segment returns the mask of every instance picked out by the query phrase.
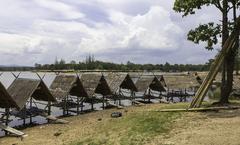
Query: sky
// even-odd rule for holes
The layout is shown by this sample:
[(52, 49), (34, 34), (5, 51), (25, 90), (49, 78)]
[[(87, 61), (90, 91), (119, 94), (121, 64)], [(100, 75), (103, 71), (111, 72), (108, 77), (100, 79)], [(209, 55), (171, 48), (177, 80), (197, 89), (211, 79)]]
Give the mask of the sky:
[(54, 63), (56, 58), (65, 60), (68, 62), (72, 60), (83, 61), (87, 55), (92, 54), (99, 60), (120, 63), (125, 63), (128, 61), (145, 64), (148, 63), (159, 64), (167, 62), (174, 64), (197, 64), (204, 63), (216, 55), (216, 51), (208, 51), (204, 49), (204, 44), (197, 45), (187, 40), (187, 34), (189, 30), (194, 28), (201, 23), (215, 22), (219, 22), (219, 12), (214, 8), (204, 8), (193, 15), (182, 18), (181, 14), (177, 13), (172, 10), (174, 0), (0, 0), (0, 65), (26, 65), (30, 66), (36, 63), (46, 64), (47, 63)]

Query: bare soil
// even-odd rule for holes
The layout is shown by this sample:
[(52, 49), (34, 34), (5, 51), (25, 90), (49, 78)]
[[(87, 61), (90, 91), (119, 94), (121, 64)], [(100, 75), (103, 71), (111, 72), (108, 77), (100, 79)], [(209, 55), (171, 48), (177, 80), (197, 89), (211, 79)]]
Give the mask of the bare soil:
[[(120, 144), (120, 137), (125, 134), (124, 130), (117, 131), (115, 130), (109, 130), (103, 135), (98, 135), (100, 130), (99, 126), (108, 126), (108, 123), (112, 128), (116, 122), (121, 123), (122, 119), (138, 112), (146, 112), (155, 110), (167, 106), (160, 104), (153, 104), (140, 107), (130, 107), (126, 109), (121, 110), (113, 109), (95, 112), (87, 114), (65, 118), (67, 120), (71, 122), (68, 124), (50, 124), (33, 127), (22, 130), (29, 136), (21, 140), (20, 138), (10, 137), (6, 137), (0, 138), (0, 145), (42, 145), (85, 144), (89, 144), (86, 142), (80, 142), (82, 141), (86, 141), (90, 138), (100, 138), (102, 139), (107, 138), (107, 141), (111, 141), (111, 144)], [(169, 145), (240, 145), (240, 110), (231, 110), (229, 111), (210, 112), (200, 113), (182, 113), (181, 117), (177, 118), (171, 125), (172, 125), (170, 132), (163, 134), (156, 135), (146, 142), (141, 140), (136, 144)], [(115, 119), (113, 120), (110, 116), (113, 111), (119, 111), (123, 113), (123, 118)], [(109, 144), (109, 142), (98, 142), (94, 144)]]

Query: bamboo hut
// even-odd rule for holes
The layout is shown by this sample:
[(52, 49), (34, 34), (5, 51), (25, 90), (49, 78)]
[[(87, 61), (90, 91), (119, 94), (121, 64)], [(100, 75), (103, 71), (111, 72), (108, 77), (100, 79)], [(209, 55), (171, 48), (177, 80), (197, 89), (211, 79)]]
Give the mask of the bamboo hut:
[[(9, 127), (8, 125), (11, 120), (9, 119), (10, 117), (10, 109), (13, 108), (18, 108), (18, 106), (12, 97), (7, 91), (6, 89), (0, 81), (0, 108), (5, 109), (5, 110), (6, 111), (2, 112), (2, 115), (0, 119), (0, 128), (4, 130), (5, 130), (5, 134), (7, 134), (9, 132), (13, 133), (20, 136), (24, 135), (24, 133), (20, 132)], [(7, 130), (7, 128), (11, 128), (9, 129), (11, 130)], [(3, 125), (4, 124), (6, 125)]]
[[(15, 102), (16, 102), (17, 108), (19, 110), (12, 110), (11, 114), (22, 119), (25, 126), (26, 122), (26, 119), (29, 118), (30, 120), (30, 125), (32, 122), (32, 117), (37, 116), (47, 116), (46, 114), (50, 115), (51, 111), (50, 102), (55, 102), (56, 100), (52, 95), (42, 80), (25, 79), (21, 78), (18, 78), (14, 80), (14, 81), (7, 90), (12, 97)], [(41, 103), (41, 105), (46, 105), (45, 109), (40, 109), (37, 105), (38, 103), (39, 105), (41, 100), (48, 103), (46, 104)]]
[[(141, 76), (137, 81), (135, 85), (136, 85), (138, 92), (144, 92), (144, 97), (142, 98), (147, 99), (150, 103), (150, 99), (159, 98), (161, 98), (161, 94), (163, 92), (167, 91), (166, 90), (164, 87), (164, 86), (159, 80), (156, 76), (150, 75), (148, 76)], [(159, 92), (160, 92), (160, 93), (157, 98), (156, 96), (155, 98), (155, 96), (156, 92), (155, 94), (154, 91)]]
[(102, 74), (93, 74), (83, 73), (82, 75), (81, 73), (80, 79), (87, 94), (87, 101), (91, 103), (91, 107), (93, 111), (94, 110), (93, 106), (95, 101), (98, 100), (98, 96), (101, 95), (102, 97), (101, 99), (103, 103), (103, 110), (105, 106), (104, 107), (105, 98), (109, 95), (111, 95), (111, 90), (105, 78)]
[(6, 109), (9, 108), (18, 108), (18, 106), (15, 101), (12, 97), (8, 92), (2, 83), (0, 81), (0, 108)]
[(164, 76), (167, 87), (167, 100), (169, 100), (173, 101), (175, 97), (180, 99), (180, 102), (185, 101), (186, 101), (187, 97), (194, 96), (196, 90), (199, 86), (200, 85), (199, 82), (194, 75), (186, 74), (181, 74), (177, 75), (174, 74), (170, 75), (166, 75)]
[[(79, 109), (81, 106), (81, 111), (83, 111), (83, 104), (84, 98), (88, 96), (88, 95), (83, 86), (78, 76), (76, 75), (57, 75), (50, 87), (50, 90), (53, 95), (58, 101), (58, 103), (54, 104), (55, 106), (60, 107), (63, 109), (63, 115), (66, 115), (66, 111), (68, 115), (69, 111), (71, 112), (74, 112), (78, 114), (80, 113), (80, 109)], [(71, 110), (68, 109), (74, 109), (72, 108), (77, 108), (77, 111)], [(76, 98), (73, 98), (73, 96), (76, 96)]]
[(130, 93), (135, 92), (137, 92), (137, 89), (129, 74), (127, 73), (109, 73), (106, 78), (106, 80), (111, 90), (112, 94), (114, 94), (113, 97), (122, 98), (120, 97), (126, 98), (123, 96), (125, 96), (122, 91), (124, 90), (122, 89), (127, 90), (131, 91), (130, 92)]
[(162, 86), (167, 87), (167, 85), (163, 75), (155, 75), (162, 85)]
[[(114, 100), (114, 104), (110, 104), (113, 105), (111, 106), (116, 105), (116, 101), (118, 100), (118, 108), (122, 108), (124, 106), (121, 106), (121, 100), (128, 99), (133, 100), (134, 94), (134, 92), (137, 92), (137, 88), (136, 88), (135, 84), (128, 73), (109, 73), (106, 77), (107, 82), (111, 90), (112, 94), (109, 98)], [(110, 99), (109, 102), (111, 101)]]

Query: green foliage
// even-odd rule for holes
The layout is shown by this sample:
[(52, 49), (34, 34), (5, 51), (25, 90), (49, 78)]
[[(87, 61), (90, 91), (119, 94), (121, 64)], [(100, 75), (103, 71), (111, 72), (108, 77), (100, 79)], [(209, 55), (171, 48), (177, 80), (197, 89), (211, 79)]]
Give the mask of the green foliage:
[[(190, 30), (188, 34), (188, 40), (192, 41), (197, 44), (199, 44), (199, 42), (206, 42), (207, 44), (205, 48), (209, 50), (212, 50), (214, 45), (216, 45), (218, 42), (218, 36), (221, 36), (222, 31), (220, 25), (216, 25), (212, 22), (207, 24), (202, 24), (193, 30)], [(175, 0), (174, 7), (173, 9), (177, 12), (182, 13), (184, 17), (185, 16), (193, 14), (195, 14), (196, 9), (197, 10), (199, 10), (204, 6), (214, 5), (216, 7), (222, 12), (223, 10), (222, 5), (221, 7), (222, 0)]]
[(206, 24), (200, 25), (194, 30), (190, 30), (188, 34), (188, 40), (192, 41), (197, 44), (199, 44), (200, 41), (207, 42), (207, 44), (206, 49), (211, 50), (213, 49), (213, 45), (216, 45), (218, 42), (218, 38), (216, 37), (220, 36), (221, 32), (221, 28), (220, 25), (215, 26), (214, 23), (210, 23)]
[(219, 3), (220, 0), (175, 0), (174, 7), (173, 9), (177, 12), (182, 13), (183, 13), (183, 16), (186, 16), (190, 14), (195, 14), (195, 10), (201, 9), (203, 6), (207, 5), (207, 6), (211, 4), (219, 5), (220, 1)]

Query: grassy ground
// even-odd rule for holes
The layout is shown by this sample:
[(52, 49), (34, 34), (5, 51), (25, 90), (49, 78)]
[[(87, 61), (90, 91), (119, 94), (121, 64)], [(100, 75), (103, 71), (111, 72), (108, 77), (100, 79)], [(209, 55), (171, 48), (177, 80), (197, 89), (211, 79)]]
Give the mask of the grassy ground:
[(171, 125), (176, 118), (180, 117), (180, 113), (166, 113), (148, 112), (142, 111), (144, 112), (139, 112), (133, 113), (127, 116), (120, 119), (110, 119), (107, 123), (103, 123), (98, 126), (93, 134), (88, 134), (90, 135), (85, 138), (80, 138), (70, 144), (75, 145), (85, 145), (83, 144), (98, 145), (105, 144), (109, 145), (116, 144), (125, 145), (146, 144), (150, 142), (156, 136), (165, 134), (169, 132), (172, 126)]
[[(154, 111), (165, 107), (168, 105), (158, 104), (153, 104), (140, 107), (131, 107), (121, 110), (113, 109), (95, 112), (83, 115), (76, 116), (65, 118), (72, 123), (64, 125), (58, 124), (45, 125), (28, 128), (22, 131), (28, 134), (28, 137), (21, 141), (18, 138), (6, 137), (0, 139), (0, 144), (9, 145), (7, 144), (30, 145), (34, 144), (43, 145), (51, 145), (55, 144), (60, 145), (60, 144), (71, 145), (83, 145), (87, 144), (92, 145), (99, 145), (104, 144), (108, 145), (117, 144), (121, 145), (142, 144), (149, 144), (152, 140), (154, 138), (159, 135), (163, 136), (168, 134), (173, 127), (174, 121), (181, 117), (181, 113), (164, 113), (154, 112)], [(123, 117), (119, 118), (111, 118), (110, 116), (113, 111), (119, 111), (123, 113)]]
[[(216, 145), (239, 145), (238, 137), (240, 133), (240, 110), (233, 110), (214, 112), (206, 112), (202, 113), (198, 112), (170, 113), (156, 112), (155, 110), (170, 108), (186, 108), (189, 104), (171, 104), (170, 105), (156, 104), (147, 105), (142, 107), (131, 107), (121, 110), (113, 109), (95, 112), (83, 115), (76, 116), (65, 118), (72, 123), (64, 125), (58, 124), (53, 124), (38, 126), (29, 128), (22, 130), (30, 136), (21, 141), (19, 138), (5, 137), (0, 139), (0, 144), (7, 145), (31, 145), (35, 144), (40, 145), (132, 145), (187, 145), (203, 145), (207, 144)], [(114, 119), (110, 117), (111, 113), (115, 111), (120, 111), (123, 113), (123, 117)], [(207, 102), (203, 105), (209, 105)]]

